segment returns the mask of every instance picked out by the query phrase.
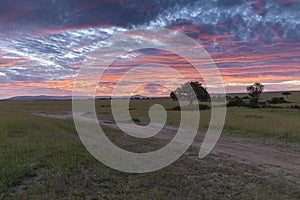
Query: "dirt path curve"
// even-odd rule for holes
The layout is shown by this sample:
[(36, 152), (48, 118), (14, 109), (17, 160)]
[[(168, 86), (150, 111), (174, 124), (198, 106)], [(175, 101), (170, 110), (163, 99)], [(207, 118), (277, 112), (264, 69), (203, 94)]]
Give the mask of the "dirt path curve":
[[(300, 173), (300, 153), (282, 150), (277, 150), (271, 145), (262, 145), (251, 142), (241, 140), (233, 137), (229, 137), (222, 135), (217, 144), (214, 148), (211, 154), (225, 156), (238, 161), (256, 164), (261, 164), (270, 166), (274, 167), (278, 167), (284, 170), (292, 171)], [(158, 138), (171, 140), (178, 129), (170, 126), (165, 126), (162, 131), (158, 134), (154, 136)], [(39, 116), (60, 119), (67, 119), (72, 118), (72, 114), (62, 115), (45, 114), (39, 113), (34, 113)], [(99, 120), (100, 125), (109, 127), (115, 129), (120, 129), (114, 122), (105, 120)], [(200, 148), (203, 138), (203, 134), (197, 134), (202, 136), (196, 138), (193, 144), (194, 147)], [(134, 128), (131, 124), (125, 125), (127, 130), (130, 130)], [(91, 118), (83, 117), (85, 121)]]

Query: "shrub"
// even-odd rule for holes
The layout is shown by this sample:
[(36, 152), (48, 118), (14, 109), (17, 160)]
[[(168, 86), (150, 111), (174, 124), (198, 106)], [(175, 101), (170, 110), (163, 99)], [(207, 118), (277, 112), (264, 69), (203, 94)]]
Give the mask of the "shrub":
[(265, 102), (261, 102), (258, 104), (262, 106), (262, 108), (268, 108), (270, 106)]
[(170, 109), (171, 110), (180, 111), (181, 110), (180, 106), (176, 106)]
[(277, 104), (288, 103), (290, 103), (283, 98), (285, 97), (273, 97), (272, 99), (267, 102), (271, 104)]
[(235, 99), (230, 99), (228, 103), (227, 102), (227, 107), (238, 107), (247, 106), (249, 105), (240, 98), (238, 97), (233, 98)]
[(199, 110), (205, 110), (210, 109), (210, 106), (203, 104), (199, 104)]
[(132, 121), (136, 123), (139, 123), (141, 121), (137, 118), (132, 118)]
[[(181, 108), (180, 106), (176, 106), (170, 109), (170, 110), (181, 111), (179, 110), (190, 111), (195, 110), (197, 109), (197, 105), (187, 105), (189, 106), (185, 106)], [(198, 107), (199, 105), (199, 110), (205, 110), (210, 109), (210, 106), (203, 104), (199, 104)]]
[(300, 106), (298, 105), (292, 105), (291, 108), (296, 109), (300, 109)]

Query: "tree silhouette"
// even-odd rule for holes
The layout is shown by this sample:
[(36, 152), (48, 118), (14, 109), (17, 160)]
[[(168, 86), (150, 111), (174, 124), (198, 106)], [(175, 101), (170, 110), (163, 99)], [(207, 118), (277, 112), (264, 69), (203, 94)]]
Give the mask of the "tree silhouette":
[(171, 90), (170, 97), (173, 101), (177, 101), (178, 100), (176, 94), (172, 91)]
[(194, 82), (188, 82), (184, 84), (180, 87), (170, 93), (170, 96), (174, 101), (175, 97), (181, 100), (187, 100), (189, 101), (189, 105), (192, 105), (195, 100), (204, 101), (208, 101), (210, 96), (206, 89), (206, 88), (203, 87), (202, 84), (196, 81)]
[(286, 99), (288, 99), (288, 96), (293, 94), (290, 92), (283, 92), (282, 95), (286, 96)]
[(247, 87), (247, 91), (248, 91), (250, 98), (251, 96), (250, 102), (250, 106), (253, 107), (258, 107), (258, 104), (260, 96), (264, 89), (264, 85), (260, 84), (262, 83), (257, 82), (252, 85)]

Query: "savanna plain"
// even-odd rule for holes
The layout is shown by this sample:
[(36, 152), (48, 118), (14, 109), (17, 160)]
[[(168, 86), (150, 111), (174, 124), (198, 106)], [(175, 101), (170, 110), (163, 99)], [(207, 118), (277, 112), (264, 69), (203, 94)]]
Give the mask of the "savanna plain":
[[(264, 108), (228, 107), (224, 129), (220, 139), (221, 146), (217, 152), (210, 154), (202, 160), (197, 158), (200, 147), (197, 143), (191, 146), (181, 158), (169, 166), (154, 172), (142, 174), (130, 174), (117, 171), (106, 166), (95, 159), (86, 149), (79, 138), (72, 117), (72, 100), (8, 101), (0, 101), (0, 199), (296, 199), (300, 199), (300, 169), (296, 162), (300, 155), (300, 92), (293, 92), (288, 98), (289, 103), (280, 104)], [(167, 98), (150, 99), (135, 99), (130, 101), (130, 111), (133, 121), (142, 126), (150, 122), (148, 111), (153, 104), (162, 104), (167, 110), (167, 127), (178, 127), (180, 122), (180, 111), (173, 109), (179, 103)], [(147, 139), (137, 139), (123, 133), (112, 126), (101, 126), (108, 137), (117, 145), (129, 151), (140, 152), (147, 152), (163, 147), (170, 140), (165, 137), (154, 137)], [(113, 122), (110, 100), (96, 100), (95, 106), (99, 120)], [(211, 115), (211, 109), (201, 110), (201, 115), (198, 138), (204, 134), (208, 127)], [(259, 155), (270, 154), (273, 160), (269, 160), (268, 156), (262, 158), (262, 163), (258, 157), (249, 158), (239, 154), (238, 145), (242, 152), (253, 152)], [(266, 101), (283, 94), (275, 93), (263, 93), (261, 101)], [(281, 163), (276, 160), (277, 153), (285, 162)], [(245, 94), (231, 94), (232, 97), (237, 96), (245, 96)]]

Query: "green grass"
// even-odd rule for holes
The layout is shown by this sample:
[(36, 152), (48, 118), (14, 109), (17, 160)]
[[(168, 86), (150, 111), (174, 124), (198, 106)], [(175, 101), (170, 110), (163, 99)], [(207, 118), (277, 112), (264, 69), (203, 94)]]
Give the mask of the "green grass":
[[(89, 154), (81, 143), (76, 133), (72, 120), (59, 120), (39, 117), (18, 112), (6, 112), (0, 116), (1, 122), (0, 138), (0, 187), (1, 199), (167, 199), (221, 199), (225, 198), (234, 199), (297, 199), (300, 195), (300, 188), (279, 174), (275, 174), (261, 170), (255, 166), (229, 161), (220, 157), (210, 156), (201, 160), (196, 159), (197, 149), (190, 149), (187, 154), (170, 166), (159, 171), (146, 174), (128, 174), (119, 172), (109, 168), (98, 162)], [(153, 139), (137, 146), (136, 141), (113, 130), (105, 128), (106, 132), (113, 141), (120, 146), (138, 151), (158, 147), (166, 141)]]
[[(258, 138), (271, 139), (289, 142), (300, 142), (299, 110), (300, 109), (284, 108), (264, 108), (254, 109), (243, 107), (229, 107), (227, 110), (227, 115), (224, 128), (224, 134), (232, 135), (251, 138)], [(130, 112), (132, 117), (146, 124), (150, 122), (149, 114), (148, 113), (151, 106), (155, 104), (162, 104), (167, 110), (168, 117), (166, 122), (170, 125), (177, 126), (180, 124), (180, 111), (171, 110), (179, 103), (166, 99), (158, 99), (156, 100), (135, 100), (131, 102)], [(96, 106), (99, 118), (113, 120), (110, 109), (110, 107), (103, 108), (99, 105), (103, 104), (108, 105), (109, 101), (98, 101)], [(208, 127), (211, 115), (210, 114), (211, 110), (201, 110), (200, 130), (205, 131)], [(297, 100), (293, 105), (300, 105)]]
[[(291, 91), (292, 95), (290, 95), (286, 98), (287, 97), (281, 94), (284, 92), (263, 92), (261, 96), (261, 101), (265, 101), (270, 100), (274, 97), (283, 97), (288, 101), (292, 103), (283, 105), (281, 106), (287, 106), (300, 104), (300, 91)], [(235, 93), (231, 94), (227, 94), (228, 96), (235, 97), (235, 96), (242, 97), (248, 96), (249, 98), (248, 94), (244, 93)]]
[(286, 141), (300, 142), (300, 127), (298, 126), (299, 122), (299, 111), (290, 109), (259, 109), (237, 108), (230, 108), (227, 113), (227, 116), (224, 130), (226, 133), (257, 138), (267, 138), (278, 139)]
[[(0, 199), (225, 199), (300, 199), (300, 186), (288, 179), (280, 173), (269, 172), (252, 165), (240, 163), (216, 156), (210, 156), (201, 160), (196, 159), (198, 149), (191, 148), (182, 158), (170, 166), (159, 171), (141, 175), (122, 173), (111, 169), (98, 162), (86, 150), (79, 139), (72, 120), (60, 120), (35, 116), (33, 113), (40, 112), (55, 114), (71, 112), (71, 101), (0, 101)], [(293, 141), (297, 143), (300, 141), (299, 110), (286, 108), (271, 109), (228, 108), (225, 130), (225, 134), (231, 134), (242, 137), (265, 138), (288, 142)], [(106, 132), (112, 141), (121, 147), (135, 152), (150, 151), (162, 147), (167, 141), (152, 139), (137, 144), (137, 140), (131, 138), (114, 130), (105, 128)], [(131, 102), (130, 112), (133, 118), (138, 119), (140, 124), (149, 122), (148, 110), (151, 105), (162, 104), (168, 109), (174, 107), (177, 103), (167, 99), (135, 100)], [(96, 108), (101, 119), (112, 119), (109, 100), (96, 101)], [(176, 126), (179, 124), (180, 112), (168, 110), (168, 124)], [(200, 129), (206, 130), (210, 116), (210, 110), (201, 111)]]
[[(267, 108), (253, 109), (242, 107), (233, 107), (227, 108), (227, 115), (224, 128), (224, 134), (253, 138), (271, 139), (290, 142), (300, 142), (299, 110), (288, 107), (287, 108), (285, 103), (283, 108)], [(42, 112), (52, 114), (63, 114), (71, 111), (71, 101), (14, 101), (12, 102), (0, 101), (0, 112), (8, 112), (29, 113)], [(133, 119), (140, 124), (146, 124), (150, 122), (149, 113), (149, 108), (155, 104), (162, 104), (167, 110), (168, 117), (167, 120), (167, 124), (174, 126), (179, 126), (180, 120), (180, 111), (175, 111), (171, 109), (178, 105), (178, 103), (168, 99), (152, 99), (148, 100), (134, 100), (130, 102), (130, 114)], [(114, 120), (111, 113), (110, 100), (98, 100), (96, 103), (96, 110), (100, 119)], [(210, 110), (201, 110), (200, 129), (201, 131), (205, 131), (208, 127), (210, 120)], [(290, 105), (300, 105), (300, 92), (292, 92), (293, 95), (289, 96)], [(276, 95), (280, 95), (282, 93), (268, 93), (264, 96)], [(191, 115), (191, 120), (193, 120)]]

